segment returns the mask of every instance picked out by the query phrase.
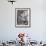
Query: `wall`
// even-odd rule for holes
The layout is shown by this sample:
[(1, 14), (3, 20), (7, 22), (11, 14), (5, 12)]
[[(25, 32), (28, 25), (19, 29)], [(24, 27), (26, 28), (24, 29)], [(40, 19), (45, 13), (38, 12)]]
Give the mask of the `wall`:
[[(24, 32), (29, 34), (30, 36), (31, 34), (31, 39), (39, 41), (42, 40), (44, 40), (42, 41), (46, 40), (46, 35), (45, 37), (46, 33), (46, 20), (45, 22), (46, 18), (46, 7), (45, 9), (46, 5), (45, 7), (46, 3), (45, 5), (45, 0), (17, 0), (16, 4), (15, 2), (13, 6), (11, 3), (7, 2), (7, 0), (0, 0), (0, 41), (5, 40), (5, 41), (8, 40), (15, 40), (16, 39), (19, 32)], [(16, 28), (15, 25), (15, 8), (31, 8), (31, 27), (29, 28), (23, 28), (19, 29), (21, 28)]]

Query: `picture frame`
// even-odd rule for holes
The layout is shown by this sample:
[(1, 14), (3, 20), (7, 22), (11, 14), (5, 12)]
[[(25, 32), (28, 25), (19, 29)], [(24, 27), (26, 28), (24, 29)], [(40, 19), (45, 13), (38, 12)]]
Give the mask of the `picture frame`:
[(31, 9), (29, 8), (15, 8), (15, 27), (20, 28), (27, 28), (31, 27)]

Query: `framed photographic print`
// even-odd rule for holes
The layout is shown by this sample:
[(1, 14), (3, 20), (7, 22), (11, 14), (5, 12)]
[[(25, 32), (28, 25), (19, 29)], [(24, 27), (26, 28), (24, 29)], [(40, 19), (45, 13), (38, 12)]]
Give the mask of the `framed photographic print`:
[(21, 27), (26, 28), (27, 27), (31, 27), (31, 9), (29, 8), (16, 8), (15, 11), (15, 26), (20, 28)]

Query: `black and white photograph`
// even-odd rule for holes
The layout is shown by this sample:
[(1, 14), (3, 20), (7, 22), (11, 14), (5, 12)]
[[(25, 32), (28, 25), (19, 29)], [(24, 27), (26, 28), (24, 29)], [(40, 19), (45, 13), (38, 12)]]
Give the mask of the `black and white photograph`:
[(15, 23), (16, 27), (30, 27), (31, 25), (30, 26), (31, 20), (30, 16), (31, 18), (31, 13), (30, 15), (31, 11), (30, 13), (30, 8), (17, 8), (15, 9), (16, 13), (15, 18), (16, 16), (16, 22), (15, 20), (16, 24)]

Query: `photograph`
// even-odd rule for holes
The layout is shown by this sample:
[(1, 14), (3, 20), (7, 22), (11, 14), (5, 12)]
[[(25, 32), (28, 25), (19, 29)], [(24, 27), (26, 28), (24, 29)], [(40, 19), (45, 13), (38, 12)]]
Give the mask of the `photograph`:
[(18, 27), (30, 27), (31, 25), (30, 26), (31, 20), (31, 12), (30, 8), (16, 8), (15, 11), (15, 24), (16, 22), (15, 26)]

